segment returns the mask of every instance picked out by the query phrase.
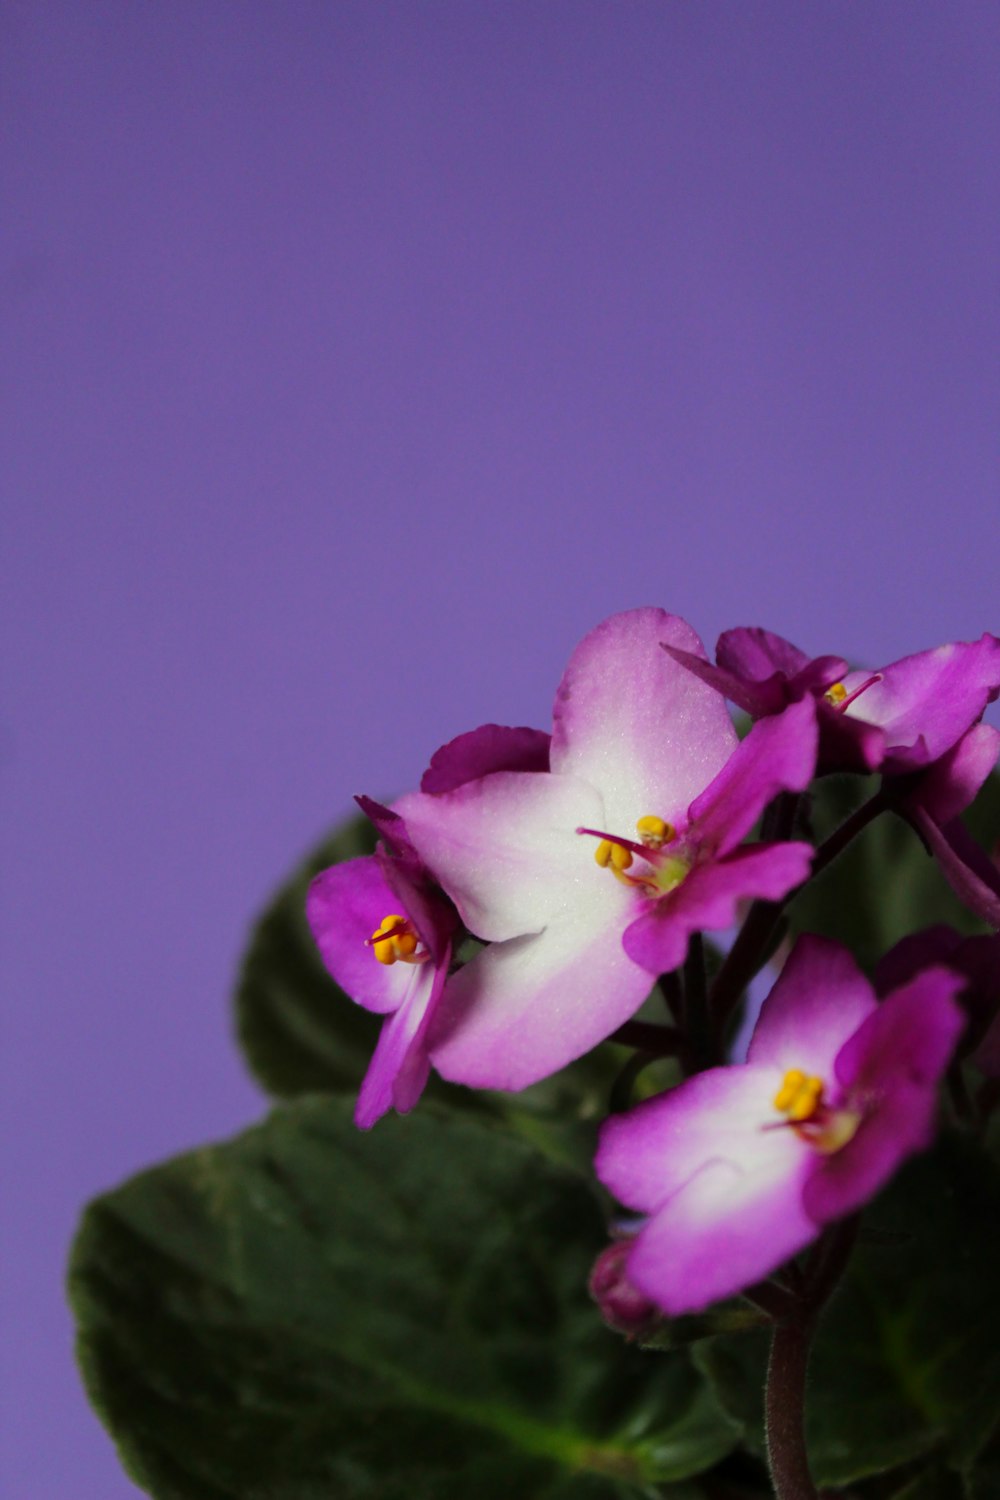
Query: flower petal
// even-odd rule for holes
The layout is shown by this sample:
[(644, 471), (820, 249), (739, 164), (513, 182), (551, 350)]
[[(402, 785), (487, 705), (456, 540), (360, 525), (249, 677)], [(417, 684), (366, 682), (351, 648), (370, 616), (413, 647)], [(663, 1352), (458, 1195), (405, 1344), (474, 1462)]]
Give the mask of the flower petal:
[(732, 927), (737, 919), (739, 903), (748, 898), (778, 900), (807, 878), (813, 853), (812, 845), (801, 842), (750, 845), (717, 862), (696, 866), (676, 889), (667, 896), (639, 907), (639, 915), (626, 930), (622, 941), (628, 955), (654, 974), (670, 972), (684, 963), (691, 934), (698, 931), (717, 931)]
[(368, 1129), (394, 1105), (403, 1114), (418, 1101), (430, 1071), (426, 1049), (422, 1044), (436, 991), (440, 994), (440, 980), (430, 964), (419, 966), (394, 965), (409, 969), (409, 986), (403, 1003), (383, 1024), (378, 1041), (359, 1093), (354, 1118), (359, 1128)]
[(941, 827), (920, 808), (911, 817), (914, 826), (922, 836), (935, 856), (942, 872), (954, 891), (969, 909), (994, 929), (1000, 930), (1000, 869), (976, 843), (959, 818)]
[(722, 856), (737, 846), (748, 833), (767, 804), (781, 791), (804, 791), (815, 771), (818, 737), (814, 700), (807, 698), (789, 705), (782, 714), (757, 722), (714, 779), (690, 806), (690, 831), (702, 847), (707, 846)]
[(317, 875), (309, 887), (306, 904), (306, 916), (324, 963), (339, 986), (355, 1001), (370, 1011), (383, 1014), (395, 1011), (407, 996), (415, 966), (399, 962), (390, 966), (379, 963), (366, 941), (386, 916), (400, 909), (399, 896), (389, 885), (378, 857), (367, 856), (339, 864)]
[(594, 862), (594, 842), (575, 833), (577, 826), (604, 827), (604, 807), (598, 792), (576, 777), (520, 772), (499, 772), (441, 794), (410, 793), (395, 804), (423, 861), (454, 901), (469, 931), (486, 940), (500, 941), (538, 931), (559, 916), (608, 891), (613, 882)]
[(660, 648), (665, 643), (704, 657), (702, 642), (684, 621), (659, 609), (644, 608), (613, 616), (587, 635), (572, 655), (557, 694), (551, 755), (552, 770), (584, 778), (601, 791), (606, 805), (606, 829), (630, 835), (638, 817), (653, 813), (673, 822), (722, 767), (738, 741), (722, 696), (702, 682)]
[(835, 1064), (838, 1079), (865, 1116), (854, 1137), (839, 1152), (825, 1158), (807, 1186), (805, 1208), (820, 1224), (854, 1211), (875, 1194), (908, 1156), (928, 1145), (933, 1137), (937, 1086), (965, 1026), (965, 1016), (953, 997), (962, 987), (961, 977), (944, 968), (925, 970), (906, 987), (888, 996), (842, 1047)]
[(646, 1214), (656, 1211), (707, 1164), (720, 1158), (734, 1163), (742, 1173), (768, 1168), (776, 1152), (783, 1157), (787, 1146), (774, 1138), (779, 1132), (767, 1128), (781, 1121), (771, 1102), (781, 1079), (772, 1067), (738, 1066), (714, 1068), (695, 1075), (675, 1088), (607, 1120), (601, 1129), (595, 1167), (598, 1178), (624, 1206)]
[(975, 723), (1000, 687), (1000, 639), (986, 633), (979, 641), (953, 643), (907, 657), (884, 668), (880, 679), (845, 710), (847, 715), (881, 726), (886, 731), (888, 746), (886, 768), (893, 771), (910, 770), (939, 758)]
[(937, 824), (945, 824), (955, 818), (970, 805), (994, 768), (1000, 755), (1000, 731), (986, 724), (978, 724), (971, 729), (949, 750), (917, 777), (906, 799), (908, 805), (919, 805)]
[(835, 1061), (846, 1040), (875, 1012), (877, 1004), (873, 989), (846, 948), (832, 940), (813, 935), (800, 936), (764, 1004), (748, 1048), (748, 1063), (772, 1065), (780, 1074), (795, 1068), (822, 1078), (829, 1088), (835, 1078)]
[(731, 1160), (714, 1160), (705, 1165), (656, 1215), (640, 1233), (628, 1262), (628, 1274), (636, 1288), (673, 1316), (698, 1311), (761, 1280), (816, 1237), (818, 1229), (803, 1207), (803, 1188), (814, 1168), (812, 1153), (789, 1129), (772, 1132), (777, 1148), (767, 1166), (747, 1173)]
[(557, 921), (540, 933), (494, 944), (482, 951), (448, 980), (431, 1035), (430, 1057), (437, 1070), (448, 1079), (477, 1087), (519, 1090), (561, 1068), (599, 1043), (639, 1009), (651, 989), (651, 977), (624, 954), (620, 934), (631, 895), (617, 886), (607, 894), (616, 903), (599, 927), (600, 912)]
[(545, 732), (525, 727), (512, 727), (487, 724), (454, 738), (435, 752), (420, 782), (421, 792), (438, 794), (452, 790), (467, 782), (498, 771), (544, 772), (549, 770), (549, 754), (550, 736)]
[(724, 632), (717, 641), (716, 658), (721, 667), (749, 681), (762, 683), (779, 674), (788, 680), (808, 666), (810, 659), (806, 654), (782, 637), (759, 627), (738, 627)]
[(663, 648), (676, 662), (755, 719), (781, 711), (789, 700), (785, 679), (778, 673), (761, 682), (752, 681), (715, 665), (696, 654), (665, 644)]

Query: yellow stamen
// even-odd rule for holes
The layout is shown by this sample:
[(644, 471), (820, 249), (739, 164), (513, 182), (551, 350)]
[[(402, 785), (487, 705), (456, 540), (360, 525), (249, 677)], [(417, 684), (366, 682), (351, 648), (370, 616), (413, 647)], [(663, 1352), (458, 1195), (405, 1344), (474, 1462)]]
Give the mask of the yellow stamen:
[(392, 965), (398, 960), (417, 963), (422, 962), (426, 954), (418, 952), (419, 938), (411, 924), (401, 914), (390, 914), (383, 919), (380, 925), (367, 941), (372, 948), (375, 959), (383, 965)]
[(826, 701), (832, 705), (836, 706), (843, 702), (848, 696), (846, 687), (843, 682), (837, 682), (829, 687), (824, 694)]
[(636, 829), (640, 836), (640, 840), (645, 846), (658, 849), (676, 837), (676, 831), (669, 822), (656, 815), (646, 815), (637, 820)]
[(626, 870), (633, 864), (633, 857), (630, 850), (608, 840), (601, 840), (595, 851), (595, 860), (601, 868), (611, 867), (613, 873), (618, 873)]
[(800, 1123), (812, 1119), (821, 1105), (824, 1086), (822, 1079), (805, 1075), (800, 1069), (791, 1069), (786, 1072), (781, 1086), (773, 1101), (775, 1108), (786, 1114), (792, 1123)]

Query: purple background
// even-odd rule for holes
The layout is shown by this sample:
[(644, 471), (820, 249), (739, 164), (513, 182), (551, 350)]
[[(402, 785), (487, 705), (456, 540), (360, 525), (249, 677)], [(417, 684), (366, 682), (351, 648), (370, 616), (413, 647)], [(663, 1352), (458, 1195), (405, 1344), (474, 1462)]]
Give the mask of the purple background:
[(766, 622), (807, 646), (874, 662), (998, 626), (1000, 10), (984, 4), (619, 3), (137, 3), (6, 0), (2, 34), (5, 587), (2, 758), (6, 822), (3, 1112), (5, 1277), (2, 1492), (18, 1499), (133, 1495), (77, 1386), (60, 1283), (68, 1239), (82, 1201), (148, 1162), (240, 1127), (263, 1108), (231, 1044), (227, 996), (248, 921), (288, 866), (359, 791), (403, 790), (441, 740), (484, 719), (545, 724), (566, 653), (585, 629), (616, 608), (656, 601), (687, 616), (709, 640), (728, 624)]

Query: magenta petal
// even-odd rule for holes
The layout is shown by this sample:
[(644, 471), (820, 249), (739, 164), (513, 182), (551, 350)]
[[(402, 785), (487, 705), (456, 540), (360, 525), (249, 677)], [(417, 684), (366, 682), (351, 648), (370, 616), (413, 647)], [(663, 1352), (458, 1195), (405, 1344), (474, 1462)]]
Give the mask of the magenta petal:
[(378, 1041), (360, 1090), (355, 1111), (355, 1122), (361, 1129), (368, 1129), (394, 1105), (403, 1113), (415, 1105), (427, 1080), (429, 1068), (426, 1050), (420, 1043), (435, 992), (437, 976), (429, 964), (417, 967), (409, 966), (409, 987), (403, 1003), (383, 1024)]
[(914, 780), (914, 789), (907, 796), (907, 803), (919, 805), (937, 824), (945, 824), (955, 818), (970, 805), (994, 768), (1000, 755), (1000, 731), (988, 725), (978, 724), (962, 736), (959, 742)]
[(836, 1075), (842, 1087), (853, 1095), (858, 1092), (875, 1100), (884, 1085), (897, 1077), (916, 1086), (933, 1089), (946, 1067), (966, 1021), (954, 997), (962, 989), (963, 978), (946, 967), (934, 967), (922, 971), (904, 987), (887, 996), (857, 1030), (845, 1042), (836, 1059)]
[(713, 664), (696, 654), (665, 644), (663, 648), (675, 661), (738, 707), (755, 719), (780, 712), (790, 699), (785, 689), (785, 680), (779, 673), (763, 682), (753, 682)]
[(954, 643), (907, 657), (882, 669), (882, 678), (846, 710), (847, 714), (883, 727), (889, 746), (885, 768), (894, 771), (910, 770), (937, 759), (975, 723), (1000, 687), (1000, 640), (986, 633), (979, 641)]
[(368, 856), (339, 864), (317, 875), (308, 889), (306, 916), (324, 963), (337, 983), (351, 998), (372, 1012), (385, 1013), (394, 1012), (406, 997), (414, 966), (400, 963), (389, 966), (378, 963), (366, 941), (387, 915), (400, 911), (399, 898), (389, 885), (377, 856)]
[(811, 934), (799, 938), (763, 1006), (748, 1049), (747, 1060), (750, 1064), (769, 1064), (782, 1075), (793, 1068), (822, 1078), (829, 1085), (833, 1082), (835, 1059), (846, 1041), (876, 1009), (877, 1002), (871, 985), (858, 968), (849, 950), (836, 942)]
[(881, 765), (885, 755), (886, 740), (884, 731), (878, 727), (847, 716), (821, 698), (818, 702), (818, 721), (820, 733), (820, 744), (817, 771), (822, 775), (834, 772), (846, 772), (866, 774), (875, 770)]
[(487, 724), (454, 738), (435, 752), (420, 784), (421, 791), (427, 793), (444, 793), (482, 776), (499, 771), (544, 772), (549, 770), (550, 736), (545, 732), (525, 727), (511, 727)]
[(814, 847), (802, 842), (750, 845), (735, 852), (725, 859), (696, 866), (671, 894), (642, 908), (623, 936), (623, 946), (630, 957), (654, 974), (669, 972), (681, 965), (685, 958), (691, 933), (724, 930), (735, 924), (740, 902), (750, 899), (778, 900), (807, 878)]
[(833, 656), (821, 656), (814, 659), (788, 679), (788, 697), (794, 700), (807, 693), (817, 696), (823, 694), (831, 686), (844, 678), (849, 669), (845, 659)]
[(381, 845), (375, 854), (386, 882), (395, 897), (395, 903), (390, 909), (402, 912), (414, 926), (437, 966), (441, 965), (446, 948), (450, 943), (457, 926), (456, 912), (432, 885), (422, 867), (417, 863), (420, 878), (414, 878), (415, 853), (398, 857), (388, 854)]
[(789, 679), (810, 665), (810, 657), (782, 637), (758, 627), (741, 627), (726, 631), (719, 638), (716, 649), (717, 661), (724, 669), (750, 681), (762, 683), (777, 673)]
[(919, 808), (911, 817), (911, 821), (927, 842), (949, 884), (968, 909), (993, 928), (1000, 930), (1000, 870), (975, 842), (961, 821), (957, 818), (942, 828)]
[(362, 793), (354, 798), (362, 812), (371, 822), (381, 838), (393, 852), (402, 857), (410, 860), (414, 868), (419, 864), (409, 839), (402, 819), (389, 808)]
[(790, 1130), (770, 1133), (781, 1148), (768, 1166), (745, 1174), (731, 1160), (711, 1160), (661, 1209), (639, 1235), (628, 1262), (628, 1273), (635, 1287), (672, 1316), (696, 1312), (761, 1280), (816, 1237), (818, 1229), (803, 1207), (803, 1188), (814, 1165), (810, 1152)]
[(430, 1053), (434, 1066), (445, 1078), (476, 1087), (519, 1090), (547, 1076), (597, 1045), (639, 1009), (651, 989), (651, 977), (627, 957), (621, 946), (621, 917), (614, 925), (589, 929), (574, 921), (555, 922), (542, 933), (490, 945), (461, 968), (448, 982), (432, 1029)]
[(605, 804), (606, 828), (630, 834), (638, 817), (653, 813), (675, 823), (693, 798), (724, 765), (738, 740), (723, 698), (660, 648), (664, 643), (704, 657), (704, 647), (686, 622), (657, 608), (644, 608), (613, 616), (587, 635), (572, 655), (556, 696), (551, 761), (553, 771), (580, 777), (600, 790)]
[(845, 1044), (836, 1060), (836, 1074), (852, 1105), (865, 1112), (855, 1136), (839, 1152), (825, 1158), (806, 1188), (805, 1206), (819, 1224), (856, 1210), (881, 1188), (905, 1158), (930, 1144), (936, 1111), (936, 1088), (965, 1026), (965, 1017), (954, 998), (963, 981), (945, 968), (925, 970), (906, 987), (888, 996)]
[(690, 805), (690, 829), (700, 844), (723, 856), (737, 846), (751, 829), (765, 807), (781, 791), (802, 791), (808, 786), (815, 769), (818, 737), (815, 702), (808, 698), (790, 705), (780, 715), (757, 722), (713, 781)]

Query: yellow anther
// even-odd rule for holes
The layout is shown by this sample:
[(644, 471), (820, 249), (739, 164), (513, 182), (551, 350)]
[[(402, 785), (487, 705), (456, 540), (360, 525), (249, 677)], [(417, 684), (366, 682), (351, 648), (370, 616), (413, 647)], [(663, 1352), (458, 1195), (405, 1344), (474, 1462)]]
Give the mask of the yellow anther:
[(786, 1114), (793, 1123), (800, 1123), (809, 1120), (817, 1111), (821, 1103), (824, 1086), (821, 1078), (805, 1075), (799, 1068), (786, 1071), (780, 1088), (773, 1101), (775, 1108)]
[(612, 871), (616, 873), (627, 870), (633, 862), (633, 857), (631, 851), (606, 839), (600, 841), (595, 851), (595, 859), (599, 866), (603, 868), (611, 867)]
[(413, 931), (408, 928), (402, 932), (396, 935), (393, 940), (398, 956), (405, 959), (413, 955), (416, 950), (418, 943), (417, 937)]
[(400, 913), (386, 916), (368, 940), (377, 962), (390, 966), (398, 960), (417, 962), (425, 955), (418, 954), (419, 939), (411, 924)]
[(670, 823), (656, 815), (646, 815), (637, 820), (636, 829), (640, 836), (641, 842), (648, 847), (655, 848), (660, 848), (675, 838), (676, 832)]
[(824, 694), (826, 701), (832, 705), (836, 706), (843, 702), (848, 696), (847, 690), (843, 682), (837, 682), (829, 687)]

